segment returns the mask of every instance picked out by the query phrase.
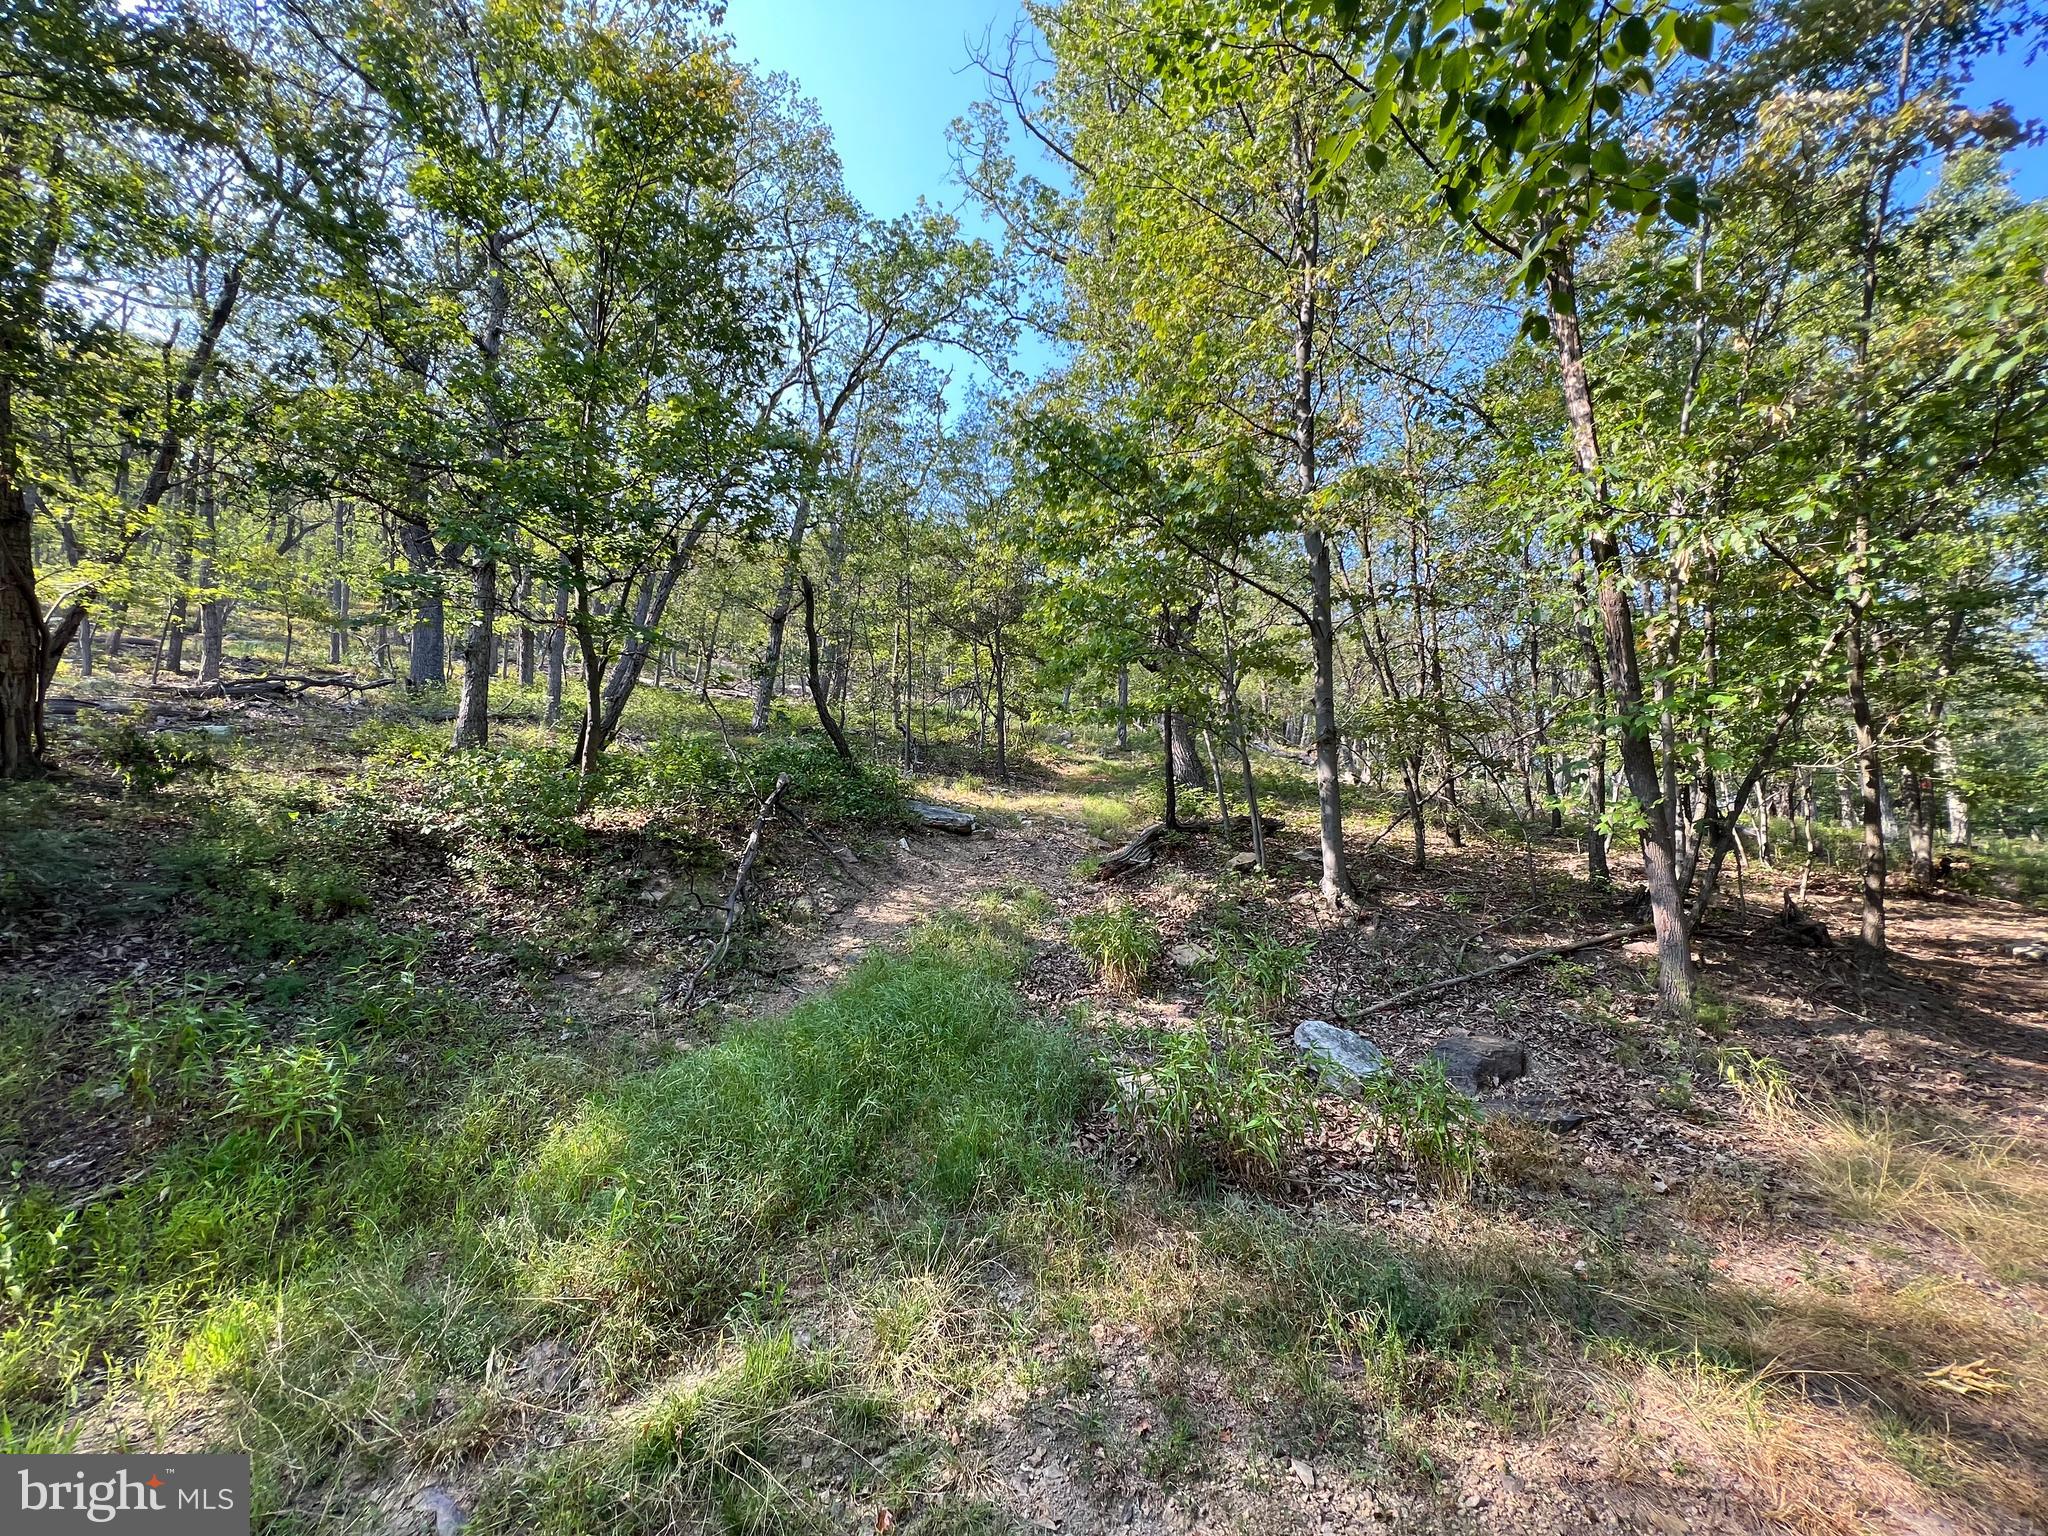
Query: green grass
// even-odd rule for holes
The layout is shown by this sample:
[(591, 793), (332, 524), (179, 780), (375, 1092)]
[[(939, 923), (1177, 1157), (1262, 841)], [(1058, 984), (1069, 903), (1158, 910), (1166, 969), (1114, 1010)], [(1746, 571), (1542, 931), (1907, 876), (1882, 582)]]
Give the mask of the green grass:
[[(264, 1014), (202, 995), (129, 996), (108, 1028), (102, 1069), (180, 1129), (142, 1178), (77, 1207), (36, 1189), (17, 1192), (0, 1216), (0, 1280), (11, 1303), (0, 1336), (0, 1389), (16, 1441), (51, 1436), (84, 1409), (166, 1423), (184, 1403), (212, 1402), (229, 1434), (271, 1469), (258, 1501), (274, 1510), (399, 1461), (470, 1455), (522, 1430), (534, 1390), (508, 1374), (505, 1362), (552, 1341), (572, 1341), (585, 1391), (622, 1392), (686, 1361), (729, 1318), (775, 1312), (784, 1269), (812, 1250), (918, 1252), (1037, 1231), (1048, 1213), (1089, 1197), (1090, 1177), (1067, 1149), (1072, 1123), (1095, 1091), (1088, 1059), (1068, 1032), (1027, 1021), (1010, 986), (1023, 946), (1006, 921), (949, 917), (928, 925), (902, 953), (876, 954), (835, 990), (651, 1070), (614, 1075), (559, 1056), (491, 1053), (481, 1021), (407, 995), (396, 979), (296, 999), (289, 1014)], [(570, 1487), (538, 1529), (640, 1529), (616, 1503), (574, 1514), (607, 1487), (631, 1505), (641, 1477), (690, 1469), (671, 1491), (746, 1527), (766, 1508), (744, 1468), (786, 1405), (776, 1394), (820, 1371), (765, 1334), (744, 1349), (738, 1374), (676, 1398), (590, 1476), (550, 1462), (524, 1475)], [(411, 1065), (399, 1063), (383, 1033), (404, 1019)], [(468, 1089), (437, 1110), (421, 1082)], [(32, 1052), (41, 1036), (22, 1023), (12, 1043)]]
[(1075, 919), (1071, 926), (1072, 942), (1106, 985), (1123, 992), (1135, 991), (1159, 957), (1163, 946), (1156, 923), (1144, 909), (1131, 902), (1116, 902)]

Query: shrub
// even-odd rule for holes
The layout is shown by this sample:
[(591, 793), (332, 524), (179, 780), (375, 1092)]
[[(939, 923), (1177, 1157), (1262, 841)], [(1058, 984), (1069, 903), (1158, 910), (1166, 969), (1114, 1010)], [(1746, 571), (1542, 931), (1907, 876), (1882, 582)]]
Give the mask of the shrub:
[(1161, 942), (1155, 922), (1140, 908), (1128, 902), (1119, 902), (1074, 920), (1071, 931), (1074, 945), (1105, 984), (1124, 992), (1134, 991), (1161, 954)]
[(1192, 1182), (1215, 1170), (1252, 1183), (1270, 1183), (1282, 1173), (1288, 1151), (1315, 1122), (1315, 1095), (1268, 1035), (1241, 1018), (1226, 1016), (1220, 1022), (1218, 1044), (1204, 1031), (1166, 1035), (1151, 1070), (1124, 1088), (1122, 1112), (1142, 1142), (1174, 1182)]
[(580, 847), (586, 834), (576, 819), (581, 808), (582, 786), (575, 769), (560, 748), (525, 749), (492, 747), (442, 753), (423, 760), (415, 758), (413, 771), (427, 806), (426, 829), (458, 841), (511, 841), (563, 848)]
[(1448, 1083), (1441, 1063), (1433, 1058), (1406, 1072), (1391, 1063), (1363, 1081), (1363, 1098), (1376, 1114), (1393, 1148), (1417, 1174), (1446, 1190), (1468, 1189), (1477, 1166), (1482, 1142), (1482, 1128), (1475, 1104)]
[(620, 803), (651, 811), (691, 827), (734, 827), (749, 824), (779, 775), (789, 777), (785, 796), (812, 818), (830, 823), (893, 824), (902, 820), (904, 785), (891, 767), (841, 759), (824, 738), (804, 735), (775, 738), (735, 754), (720, 740), (699, 734), (677, 732), (662, 736), (641, 752), (617, 756), (610, 795)]

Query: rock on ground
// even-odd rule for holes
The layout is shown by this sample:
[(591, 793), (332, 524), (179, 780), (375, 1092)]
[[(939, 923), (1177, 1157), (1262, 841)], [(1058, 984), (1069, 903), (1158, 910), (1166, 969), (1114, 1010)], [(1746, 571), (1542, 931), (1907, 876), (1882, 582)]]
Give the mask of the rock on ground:
[(1294, 1031), (1293, 1043), (1313, 1060), (1326, 1079), (1340, 1085), (1371, 1077), (1386, 1067), (1386, 1055), (1364, 1036), (1321, 1020), (1309, 1019), (1301, 1022)]
[(1470, 1035), (1460, 1030), (1444, 1035), (1432, 1048), (1432, 1054), (1443, 1066), (1446, 1078), (1452, 1085), (1471, 1095), (1522, 1077), (1528, 1070), (1527, 1050), (1523, 1044), (1497, 1037)]

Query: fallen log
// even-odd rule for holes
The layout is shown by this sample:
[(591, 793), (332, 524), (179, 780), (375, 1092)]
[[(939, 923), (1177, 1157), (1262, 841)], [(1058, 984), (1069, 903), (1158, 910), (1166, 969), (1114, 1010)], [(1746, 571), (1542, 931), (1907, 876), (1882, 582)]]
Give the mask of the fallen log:
[(960, 836), (969, 836), (975, 831), (976, 820), (973, 814), (928, 802), (908, 801), (905, 807), (925, 829), (944, 832)]
[(394, 680), (389, 678), (362, 680), (344, 675), (325, 676), (303, 675), (274, 675), (242, 680), (220, 682), (218, 686), (220, 694), (225, 697), (266, 696), (295, 697), (314, 688), (334, 688), (349, 692), (368, 691), (392, 685)]
[(763, 799), (738, 864), (733, 885), (725, 906), (722, 925), (718, 936), (681, 991), (680, 1007), (686, 1011), (692, 1004), (702, 981), (730, 950), (733, 934), (744, 906), (744, 893), (747, 880), (759, 851), (764, 825), (775, 809), (776, 802), (788, 783), (788, 775), (779, 775), (769, 794)]
[[(1097, 865), (1091, 877), (1096, 880), (1114, 879), (1151, 865), (1156, 859), (1169, 830), (1164, 821), (1150, 823), (1124, 845), (1102, 859)], [(1174, 831), (1190, 834), (1207, 834), (1217, 830), (1219, 823), (1208, 818), (1181, 822)], [(1247, 816), (1233, 816), (1228, 819), (1228, 836), (1235, 836), (1249, 832), (1250, 822)], [(1268, 836), (1276, 834), (1283, 828), (1279, 819), (1261, 814), (1260, 821), (1262, 833)]]
[(1147, 825), (1121, 848), (1103, 858), (1096, 866), (1090, 877), (1095, 880), (1110, 880), (1149, 866), (1155, 861), (1161, 845), (1169, 833), (1163, 820)]
[(1646, 923), (1611, 930), (1589, 937), (1531, 952), (1481, 970), (1448, 977), (1407, 989), (1363, 1008), (1341, 1011), (1339, 1016), (1353, 1021), (1402, 1006), (1410, 1002), (1587, 949), (1640, 936), (1653, 931), (1653, 925)]
[(43, 701), (47, 717), (61, 720), (74, 719), (81, 713), (88, 710), (102, 713), (119, 714), (136, 708), (141, 701), (133, 699), (106, 699), (60, 696), (50, 696)]

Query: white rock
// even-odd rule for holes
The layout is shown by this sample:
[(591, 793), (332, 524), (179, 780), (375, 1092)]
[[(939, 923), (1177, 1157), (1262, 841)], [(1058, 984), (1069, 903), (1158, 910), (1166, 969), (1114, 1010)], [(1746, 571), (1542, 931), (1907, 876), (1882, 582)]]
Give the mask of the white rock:
[(1211, 951), (1199, 943), (1185, 942), (1173, 947), (1168, 954), (1175, 966), (1184, 971), (1192, 972), (1212, 964), (1215, 957)]

